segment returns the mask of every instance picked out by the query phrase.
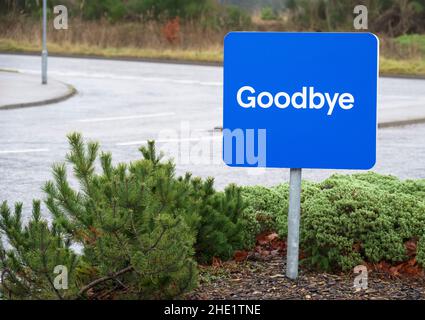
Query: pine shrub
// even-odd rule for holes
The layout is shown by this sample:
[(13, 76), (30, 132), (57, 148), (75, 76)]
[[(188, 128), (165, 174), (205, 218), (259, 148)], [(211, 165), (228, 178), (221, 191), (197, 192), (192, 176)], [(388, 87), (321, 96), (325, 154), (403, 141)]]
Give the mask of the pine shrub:
[[(50, 227), (46, 221), (41, 218), (40, 201), (33, 201), (33, 207), (32, 216), (27, 226), (23, 226), (21, 203), (16, 204), (13, 214), (5, 201), (0, 208), (0, 230), (9, 242), (8, 246), (14, 249), (4, 249), (3, 240), (0, 236), (0, 269), (1, 273), (0, 292), (0, 298), (12, 299), (16, 298), (25, 299), (65, 299), (75, 294), (76, 290), (74, 278), (79, 259), (70, 247), (70, 242), (60, 228), (54, 225)], [(65, 266), (68, 271), (68, 277), (70, 285), (67, 290), (61, 291), (55, 289), (54, 282), (54, 268), (59, 265)]]
[[(92, 142), (84, 143), (81, 134), (74, 133), (68, 136), (70, 151), (66, 158), (73, 171), (73, 181), (68, 178), (66, 163), (53, 165), (53, 180), (46, 183), (43, 189), (46, 195), (45, 204), (51, 219), (51, 224), (41, 218), (40, 201), (34, 201), (33, 214), (25, 228), (22, 221), (22, 204), (17, 204), (13, 213), (5, 202), (1, 207), (0, 226), (8, 249), (0, 247), (0, 269), (3, 280), (0, 285), (0, 294), (9, 299), (23, 299), (56, 298), (61, 299), (80, 298), (102, 299), (111, 298), (148, 299), (175, 298), (194, 287), (197, 282), (197, 268), (196, 259), (201, 262), (210, 262), (213, 257), (229, 259), (235, 250), (245, 248), (253, 238), (246, 229), (245, 205), (243, 201), (240, 188), (230, 184), (223, 192), (217, 192), (213, 186), (213, 179), (192, 178), (190, 174), (180, 177), (175, 177), (175, 165), (170, 161), (161, 161), (162, 155), (156, 152), (154, 142), (149, 142), (147, 146), (140, 148), (143, 158), (128, 164), (122, 163), (113, 166), (111, 153), (99, 153), (99, 144)], [(56, 265), (67, 266), (69, 285), (67, 290), (57, 290), (52, 282), (53, 272)]]
[(234, 185), (230, 185), (222, 192), (216, 192), (213, 188), (213, 179), (208, 179), (203, 183), (200, 181), (195, 181), (195, 188), (197, 191), (195, 198), (199, 203), (199, 210), (200, 220), (196, 227), (197, 231), (197, 241), (195, 245), (198, 261), (205, 263), (211, 262), (212, 258), (217, 257), (226, 260), (232, 257), (235, 250), (252, 247), (254, 237), (251, 232), (247, 229), (248, 219), (245, 217), (244, 210), (246, 206), (242, 198), (241, 189)]

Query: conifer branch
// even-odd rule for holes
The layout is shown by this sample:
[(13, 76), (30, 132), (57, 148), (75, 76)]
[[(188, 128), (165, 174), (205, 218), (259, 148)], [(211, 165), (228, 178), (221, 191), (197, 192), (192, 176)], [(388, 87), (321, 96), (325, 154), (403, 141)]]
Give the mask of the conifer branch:
[(93, 281), (87, 285), (85, 286), (79, 291), (78, 296), (83, 297), (86, 292), (92, 288), (106, 281), (117, 278), (118, 277), (134, 270), (133, 266), (129, 266), (119, 271)]

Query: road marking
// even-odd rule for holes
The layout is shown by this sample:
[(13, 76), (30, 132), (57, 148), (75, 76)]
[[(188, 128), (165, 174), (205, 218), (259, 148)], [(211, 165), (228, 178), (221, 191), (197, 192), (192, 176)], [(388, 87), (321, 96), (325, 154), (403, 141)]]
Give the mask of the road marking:
[(80, 122), (86, 122), (84, 123), (91, 122), (102, 122), (107, 121), (128, 120), (137, 119), (150, 118), (161, 117), (172, 116), (176, 114), (173, 112), (168, 112), (166, 113), (147, 114), (139, 115), (126, 116), (112, 117), (99, 118), (83, 119), (77, 121)]
[[(118, 80), (137, 81), (142, 81), (152, 83), (152, 82), (161, 83), (175, 83), (185, 85), (190, 85), (213, 86), (221, 86), (224, 84), (222, 82), (214, 81), (206, 81), (182, 79), (176, 79), (161, 77), (144, 77), (135, 75), (135, 76), (128, 75), (126, 76), (114, 74), (100, 73), (72, 72), (54, 71), (50, 71), (50, 74), (57, 76), (76, 77), (80, 78), (83, 77), (87, 78), (106, 79)], [(22, 73), (35, 74), (39, 74), (39, 71), (28, 69), (18, 69)]]
[[(222, 138), (221, 134), (220, 136), (215, 136), (197, 137), (181, 139), (159, 139), (154, 141), (157, 143), (166, 143), (171, 142), (169, 143), (177, 142), (175, 143), (188, 142), (205, 140), (206, 141), (218, 139), (222, 139)], [(118, 146), (123, 146), (138, 145), (145, 144), (149, 141), (147, 140), (141, 140), (137, 141), (133, 141), (120, 143), (115, 144)]]
[(208, 86), (222, 86), (222, 82), (211, 82), (192, 80), (180, 80), (174, 79), (176, 80), (170, 80), (174, 83), (181, 84), (195, 85)]
[(47, 152), (50, 150), (46, 148), (41, 148), (39, 149), (29, 149), (11, 150), (0, 150), (0, 154), (12, 154), (29, 153)]

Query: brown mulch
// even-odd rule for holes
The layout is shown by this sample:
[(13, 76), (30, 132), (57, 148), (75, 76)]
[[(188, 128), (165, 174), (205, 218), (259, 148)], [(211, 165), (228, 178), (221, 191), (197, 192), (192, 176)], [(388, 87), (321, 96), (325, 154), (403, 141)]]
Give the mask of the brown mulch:
[(417, 265), (413, 257), (409, 262), (393, 266), (383, 263), (368, 266), (368, 289), (354, 289), (354, 278), (358, 275), (353, 273), (346, 273), (332, 274), (310, 271), (301, 267), (298, 279), (294, 282), (285, 276), (286, 262), (286, 245), (274, 232), (257, 236), (257, 244), (254, 250), (250, 252), (236, 252), (233, 261), (223, 263), (217, 259), (213, 260), (212, 266), (201, 267), (201, 282), (199, 287), (184, 298), (198, 300), (224, 299), (228, 300), (237, 299), (269, 299), (338, 300), (352, 299), (357, 300), (410, 300), (425, 299), (425, 278), (423, 272)]
[(211, 274), (218, 273), (217, 278), (200, 284), (200, 286), (185, 298), (194, 300), (227, 299), (305, 299), (318, 300), (325, 299), (329, 300), (336, 299), (362, 299), (380, 300), (393, 299), (425, 299), (425, 278), (392, 278), (369, 271), (368, 284), (368, 290), (356, 290), (353, 286), (354, 274), (333, 274), (309, 272), (301, 270), (298, 280), (292, 281), (285, 277), (284, 271), (285, 265), (283, 257), (275, 257), (266, 261), (226, 262), (220, 267), (209, 267), (207, 272)]

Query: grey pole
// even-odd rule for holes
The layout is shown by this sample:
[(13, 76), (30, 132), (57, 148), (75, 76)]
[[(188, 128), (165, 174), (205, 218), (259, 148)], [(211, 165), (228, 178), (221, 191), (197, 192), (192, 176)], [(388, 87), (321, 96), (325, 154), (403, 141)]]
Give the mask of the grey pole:
[(43, 0), (43, 8), (42, 35), (42, 84), (47, 84), (47, 60), (48, 54), (46, 41), (47, 35), (47, 0)]
[(294, 280), (298, 277), (299, 248), (300, 211), (301, 191), (301, 181), (302, 169), (298, 168), (291, 168), (290, 171), (289, 196), (288, 228), (287, 249), (287, 268), (286, 273), (287, 277)]

